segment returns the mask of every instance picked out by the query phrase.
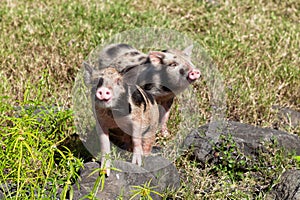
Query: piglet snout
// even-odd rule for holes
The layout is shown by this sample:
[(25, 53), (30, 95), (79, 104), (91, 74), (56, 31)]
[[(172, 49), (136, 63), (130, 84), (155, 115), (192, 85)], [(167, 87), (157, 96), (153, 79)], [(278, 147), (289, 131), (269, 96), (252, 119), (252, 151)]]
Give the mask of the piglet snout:
[(197, 69), (193, 69), (189, 72), (188, 77), (191, 81), (193, 81), (197, 79), (201, 76), (200, 70)]
[(112, 91), (109, 89), (105, 87), (100, 87), (102, 88), (98, 88), (96, 94), (97, 98), (100, 100), (107, 101), (111, 99), (112, 97)]

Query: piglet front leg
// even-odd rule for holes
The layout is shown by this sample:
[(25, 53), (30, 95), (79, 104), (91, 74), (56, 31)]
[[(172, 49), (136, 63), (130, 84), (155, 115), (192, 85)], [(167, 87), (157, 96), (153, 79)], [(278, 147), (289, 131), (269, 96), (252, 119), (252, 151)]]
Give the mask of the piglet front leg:
[(161, 133), (163, 137), (167, 137), (171, 135), (170, 134), (167, 127), (167, 123), (169, 118), (170, 112), (171, 107), (174, 99), (174, 97), (171, 97), (173, 98), (161, 100), (161, 105), (159, 109), (160, 120), (161, 126)]
[(109, 157), (110, 153), (110, 145), (108, 129), (107, 131), (103, 131), (100, 127), (101, 126), (97, 125), (99, 131), (98, 131), (100, 139), (101, 159), (101, 168), (105, 170), (107, 176), (111, 175), (110, 174), (110, 170), (111, 162)]
[(162, 111), (164, 112), (161, 118), (161, 133), (163, 137), (168, 137), (170, 134), (167, 127), (167, 122), (169, 118), (170, 110), (166, 111)]
[(132, 162), (133, 164), (137, 164), (139, 166), (143, 165), (142, 164), (142, 153), (143, 155), (142, 147), (134, 147), (133, 151), (133, 155)]
[(142, 144), (142, 138), (141, 134), (142, 134), (139, 129), (140, 128), (133, 127), (132, 139), (133, 145), (133, 154), (132, 163), (137, 165), (140, 166), (142, 165), (142, 157), (143, 153)]

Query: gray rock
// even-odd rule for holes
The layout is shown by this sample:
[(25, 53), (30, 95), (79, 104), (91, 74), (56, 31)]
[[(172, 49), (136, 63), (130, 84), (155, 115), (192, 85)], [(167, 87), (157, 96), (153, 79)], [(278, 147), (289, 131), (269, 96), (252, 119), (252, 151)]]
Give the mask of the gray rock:
[[(226, 135), (230, 134), (240, 150), (246, 155), (256, 155), (257, 151), (264, 149), (264, 143), (267, 142), (277, 141), (279, 146), (284, 148), (289, 151), (295, 151), (297, 155), (300, 155), (300, 140), (297, 135), (291, 134), (278, 130), (267, 128), (263, 128), (257, 127), (250, 125), (237, 122), (229, 121), (223, 128), (221, 132), (222, 135)], [(195, 130), (190, 133), (187, 137), (184, 143), (185, 146), (189, 148), (193, 147), (193, 153), (197, 160), (202, 162), (206, 162), (211, 156), (212, 150), (212, 143), (206, 135), (206, 131), (208, 130), (209, 124), (202, 126)]]
[(300, 170), (289, 170), (285, 172), (284, 172), (282, 176), (281, 177), (280, 182), (274, 187), (270, 193), (266, 198), (266, 199), (271, 200), (280, 200), (284, 199), (289, 200), (299, 200), (300, 198)]
[(298, 112), (294, 110), (288, 108), (284, 108), (277, 106), (272, 106), (272, 109), (277, 112), (277, 123), (281, 123), (286, 124), (292, 127), (295, 127), (300, 126), (300, 112)]
[[(112, 170), (110, 176), (105, 179), (104, 187), (103, 191), (98, 191), (95, 197), (101, 199), (115, 199), (121, 195), (122, 195), (123, 199), (128, 199), (132, 194), (132, 190), (136, 189), (132, 186), (140, 186), (150, 181), (151, 181), (150, 186), (155, 188), (153, 190), (157, 191), (161, 193), (170, 188), (178, 188), (180, 185), (180, 179), (177, 170), (173, 164), (168, 160), (158, 156), (149, 156), (144, 159), (144, 166), (140, 167), (134, 164), (127, 162), (118, 160), (113, 162), (113, 167), (122, 170), (121, 172)], [(99, 176), (99, 173), (95, 173), (91, 175), (92, 171), (100, 167), (99, 163), (92, 162), (84, 164), (84, 169), (80, 171), (80, 180), (78, 181), (79, 189), (76, 184), (73, 185), (74, 191), (74, 199), (79, 199), (89, 194), (92, 190), (96, 181)], [(153, 199), (163, 199), (154, 193), (151, 195)]]

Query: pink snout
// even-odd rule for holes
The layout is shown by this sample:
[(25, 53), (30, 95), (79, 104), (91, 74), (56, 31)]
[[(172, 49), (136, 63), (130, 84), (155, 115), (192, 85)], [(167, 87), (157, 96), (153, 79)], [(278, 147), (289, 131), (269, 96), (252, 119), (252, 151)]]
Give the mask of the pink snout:
[(191, 69), (193, 70), (189, 72), (188, 77), (191, 81), (193, 81), (197, 79), (201, 76), (200, 70), (196, 69)]
[(111, 90), (105, 87), (100, 87), (102, 88), (98, 88), (96, 92), (96, 95), (99, 100), (102, 100), (107, 101), (111, 99), (112, 98), (112, 94)]

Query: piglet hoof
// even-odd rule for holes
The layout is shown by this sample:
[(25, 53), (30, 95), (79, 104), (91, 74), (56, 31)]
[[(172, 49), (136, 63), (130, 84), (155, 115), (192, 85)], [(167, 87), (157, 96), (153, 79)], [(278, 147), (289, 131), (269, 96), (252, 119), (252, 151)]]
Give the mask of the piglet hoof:
[(110, 164), (111, 166), (110, 160), (104, 159), (106, 158), (102, 158), (101, 161), (101, 172), (99, 173), (103, 174), (102, 173), (106, 174), (107, 177), (110, 176)]
[(105, 175), (105, 177), (109, 177), (110, 173), (110, 169), (108, 168), (104, 169), (101, 169), (100, 176)]
[(137, 153), (134, 153), (133, 155), (132, 162), (133, 164), (137, 164), (139, 166), (143, 165), (142, 164), (142, 155)]

